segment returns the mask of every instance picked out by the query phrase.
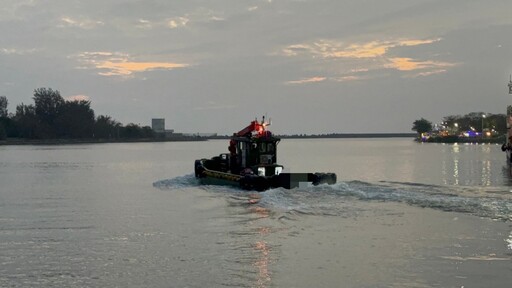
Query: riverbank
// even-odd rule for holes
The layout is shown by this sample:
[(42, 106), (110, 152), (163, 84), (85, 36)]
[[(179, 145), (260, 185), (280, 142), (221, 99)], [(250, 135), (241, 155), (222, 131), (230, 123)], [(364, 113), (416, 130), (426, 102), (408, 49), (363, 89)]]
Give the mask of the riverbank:
[[(150, 142), (168, 142), (191, 141), (197, 141), (218, 140), (229, 139), (232, 137), (227, 135), (204, 137), (202, 136), (190, 136), (177, 135), (160, 138), (142, 138), (130, 139), (126, 138), (120, 139), (31, 139), (9, 138), (0, 141), (0, 145), (57, 145), (80, 144), (111, 143), (127, 143)], [(317, 139), (348, 138), (414, 138), (417, 134), (405, 133), (349, 133), (345, 134), (331, 134), (309, 135), (279, 135), (277, 136), (283, 139)]]
[[(276, 135), (282, 139), (353, 139), (376, 138), (410, 138), (417, 142), (430, 143), (462, 143), (485, 144), (501, 144), (505, 143), (505, 136), (489, 138), (473, 138), (453, 136), (443, 137), (433, 137), (426, 139), (417, 138), (417, 134), (405, 133), (348, 133), (344, 134), (332, 134), (310, 135)], [(0, 140), (0, 145), (57, 145), (80, 144), (111, 143), (128, 143), (151, 142), (169, 142), (192, 141), (225, 140), (231, 137), (226, 135), (206, 137), (198, 136), (184, 136), (180, 135), (176, 136), (162, 138), (112, 139), (29, 139), (11, 138)]]
[(85, 144), (108, 143), (129, 143), (152, 142), (172, 142), (195, 141), (207, 141), (208, 139), (204, 137), (190, 136), (176, 136), (178, 137), (156, 138), (148, 138), (126, 139), (29, 139), (9, 138), (4, 140), (0, 140), (0, 145), (57, 145), (80, 144)]
[(433, 143), (463, 143), (484, 144), (502, 144), (506, 142), (505, 135), (500, 136), (496, 137), (486, 137), (482, 138), (478, 137), (463, 137), (452, 135), (451, 136), (435, 137), (430, 137), (426, 139), (416, 138), (416, 141), (420, 142)]

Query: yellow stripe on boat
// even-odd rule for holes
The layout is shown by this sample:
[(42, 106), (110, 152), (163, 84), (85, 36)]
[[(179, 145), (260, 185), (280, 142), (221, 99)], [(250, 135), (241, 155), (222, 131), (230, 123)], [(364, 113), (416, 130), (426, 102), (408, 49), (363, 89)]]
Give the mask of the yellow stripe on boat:
[(205, 175), (209, 177), (226, 180), (230, 181), (237, 182), (240, 180), (241, 176), (231, 174), (227, 173), (219, 172), (210, 170), (206, 170), (202, 173)]

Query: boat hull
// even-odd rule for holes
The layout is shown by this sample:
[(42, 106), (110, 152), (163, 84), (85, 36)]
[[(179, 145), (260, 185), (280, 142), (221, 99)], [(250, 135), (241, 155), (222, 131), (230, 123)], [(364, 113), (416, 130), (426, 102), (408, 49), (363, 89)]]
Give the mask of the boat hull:
[(199, 179), (202, 184), (211, 185), (226, 185), (238, 187), (245, 190), (249, 190), (264, 191), (271, 188), (280, 188), (291, 189), (299, 187), (304, 184), (318, 185), (323, 184), (335, 184), (337, 179), (336, 173), (281, 173), (277, 175), (265, 176), (260, 176), (252, 174), (246, 175), (239, 175), (226, 172), (209, 169), (205, 167), (204, 163), (205, 159), (195, 161), (195, 176)]

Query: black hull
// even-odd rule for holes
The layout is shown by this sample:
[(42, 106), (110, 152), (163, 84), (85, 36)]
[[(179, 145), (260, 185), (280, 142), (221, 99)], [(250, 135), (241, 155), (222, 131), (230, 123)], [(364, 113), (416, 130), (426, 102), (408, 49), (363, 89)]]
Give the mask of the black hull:
[(314, 185), (327, 184), (335, 184), (337, 179), (336, 174), (334, 173), (281, 173), (278, 175), (267, 176), (249, 175), (244, 175), (244, 176), (216, 170), (206, 168), (204, 164), (205, 159), (195, 161), (195, 175), (203, 184), (218, 185), (229, 185), (238, 187), (245, 190), (249, 190), (264, 191), (273, 188), (280, 188), (291, 189), (296, 188), (305, 183)]

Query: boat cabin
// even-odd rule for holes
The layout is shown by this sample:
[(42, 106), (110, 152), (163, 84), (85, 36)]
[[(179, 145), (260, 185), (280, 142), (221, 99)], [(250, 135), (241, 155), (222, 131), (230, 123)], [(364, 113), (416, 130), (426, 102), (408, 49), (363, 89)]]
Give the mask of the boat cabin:
[(230, 159), (230, 167), (231, 173), (240, 174), (253, 173), (260, 176), (268, 176), (280, 174), (283, 168), (281, 165), (276, 164), (277, 160), (277, 144), (279, 143), (280, 139), (271, 135), (271, 133), (267, 133), (267, 135), (256, 137), (241, 137), (233, 136), (231, 139), (229, 149), (231, 153), (227, 154)]

